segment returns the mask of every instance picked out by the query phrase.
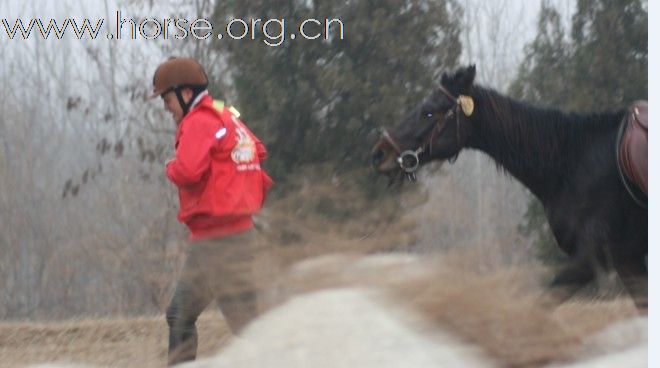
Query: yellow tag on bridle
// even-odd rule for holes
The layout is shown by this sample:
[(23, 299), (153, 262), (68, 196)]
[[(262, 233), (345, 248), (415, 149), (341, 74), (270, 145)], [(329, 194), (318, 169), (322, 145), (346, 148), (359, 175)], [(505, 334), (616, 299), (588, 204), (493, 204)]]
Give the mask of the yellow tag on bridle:
[(474, 110), (474, 102), (472, 98), (468, 96), (463, 95), (459, 95), (458, 98), (458, 102), (461, 107), (462, 110), (467, 117), (471, 116)]

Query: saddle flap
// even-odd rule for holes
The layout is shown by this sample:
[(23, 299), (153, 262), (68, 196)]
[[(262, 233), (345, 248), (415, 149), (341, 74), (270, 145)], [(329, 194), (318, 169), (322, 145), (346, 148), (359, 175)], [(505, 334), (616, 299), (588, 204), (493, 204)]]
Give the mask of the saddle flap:
[(648, 195), (648, 128), (647, 115), (648, 109), (646, 101), (636, 101), (630, 106), (628, 115), (622, 122), (623, 135), (620, 135), (618, 157), (620, 166), (626, 178), (638, 186), (638, 187), (644, 194)]
[(634, 122), (642, 128), (647, 131), (648, 129), (648, 117), (647, 119), (648, 111), (648, 106), (647, 101), (643, 101), (639, 100), (641, 101), (636, 101), (632, 104), (631, 109), (630, 119), (635, 121)]

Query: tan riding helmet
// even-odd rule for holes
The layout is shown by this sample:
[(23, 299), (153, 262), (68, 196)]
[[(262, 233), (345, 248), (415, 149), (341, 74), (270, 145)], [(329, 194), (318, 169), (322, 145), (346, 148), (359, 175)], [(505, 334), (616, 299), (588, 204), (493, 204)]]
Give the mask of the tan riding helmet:
[(160, 65), (156, 70), (153, 77), (153, 93), (148, 98), (154, 98), (177, 88), (186, 87), (192, 87), (199, 86), (205, 88), (208, 84), (208, 78), (202, 66), (195, 60), (191, 58), (176, 57), (172, 57)]

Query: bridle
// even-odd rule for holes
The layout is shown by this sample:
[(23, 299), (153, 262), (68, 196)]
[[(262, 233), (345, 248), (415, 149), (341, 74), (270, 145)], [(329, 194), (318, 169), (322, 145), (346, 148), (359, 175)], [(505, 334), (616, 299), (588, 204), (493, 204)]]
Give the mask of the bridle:
[(461, 109), (466, 116), (471, 116), (474, 105), (470, 97), (461, 95), (457, 98), (444, 87), (441, 84), (438, 89), (445, 94), (455, 105), (445, 113), (444, 119), (439, 118), (435, 123), (429, 133), (427, 133), (419, 147), (414, 150), (402, 150), (400, 144), (391, 136), (386, 128), (382, 128), (382, 132), (381, 137), (394, 148), (398, 156), (396, 159), (402, 171), (410, 181), (416, 181), (416, 171), (419, 167), (419, 154), (429, 149), (429, 156), (432, 152), (435, 137), (440, 135), (444, 130), (447, 125), (448, 120), (454, 115), (456, 117), (457, 133), (457, 142), (460, 142), (460, 122), (459, 115)]

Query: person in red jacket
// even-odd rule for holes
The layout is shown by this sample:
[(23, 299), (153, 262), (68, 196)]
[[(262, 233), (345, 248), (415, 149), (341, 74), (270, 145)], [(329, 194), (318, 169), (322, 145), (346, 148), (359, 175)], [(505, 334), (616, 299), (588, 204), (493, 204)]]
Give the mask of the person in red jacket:
[(227, 324), (235, 335), (257, 314), (256, 287), (251, 269), (256, 245), (252, 216), (261, 209), (267, 192), (273, 182), (260, 165), (266, 158), (266, 148), (240, 119), (236, 110), (212, 99), (207, 90), (208, 78), (202, 66), (192, 58), (170, 58), (156, 69), (153, 79), (153, 97), (162, 97), (165, 109), (171, 114), (177, 125), (175, 140), (175, 157), (166, 163), (166, 175), (178, 189), (180, 208), (177, 219), (190, 229), (190, 243), (185, 263), (166, 314), (169, 331), (168, 365), (195, 359), (197, 347), (196, 319), (214, 299), (224, 315)]

